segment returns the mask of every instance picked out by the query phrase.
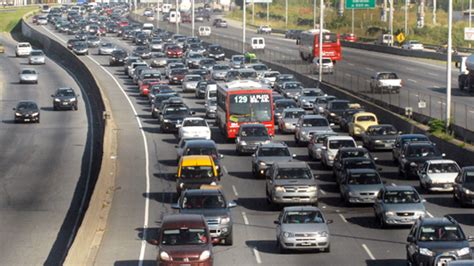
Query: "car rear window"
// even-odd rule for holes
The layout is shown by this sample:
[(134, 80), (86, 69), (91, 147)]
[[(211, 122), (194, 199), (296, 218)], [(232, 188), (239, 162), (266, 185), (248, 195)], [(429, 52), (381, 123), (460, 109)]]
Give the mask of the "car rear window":
[(169, 229), (163, 230), (163, 232), (161, 244), (166, 245), (200, 245), (208, 243), (207, 234), (206, 230), (203, 228), (178, 228), (176, 229)]

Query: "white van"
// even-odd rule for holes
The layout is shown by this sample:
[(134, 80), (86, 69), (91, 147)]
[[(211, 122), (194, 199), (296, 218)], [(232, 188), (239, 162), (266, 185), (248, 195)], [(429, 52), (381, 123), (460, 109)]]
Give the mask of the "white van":
[(151, 34), (154, 29), (154, 25), (151, 23), (144, 23), (142, 27), (142, 31), (146, 34), (149, 35), (151, 35)]
[(206, 86), (205, 97), (205, 104), (209, 104), (207, 103), (211, 100), (216, 100), (217, 98), (217, 84), (209, 84)]
[(172, 23), (181, 23), (181, 17), (180, 12), (174, 11), (170, 11), (169, 14), (169, 22)]
[(255, 37), (251, 38), (251, 46), (252, 50), (263, 50), (265, 47), (265, 39), (261, 37)]
[(208, 26), (200, 26), (198, 29), (198, 35), (202, 37), (206, 37), (211, 35), (211, 28)]
[(169, 13), (172, 7), (172, 5), (170, 4), (163, 4), (161, 8), (161, 12), (164, 13)]

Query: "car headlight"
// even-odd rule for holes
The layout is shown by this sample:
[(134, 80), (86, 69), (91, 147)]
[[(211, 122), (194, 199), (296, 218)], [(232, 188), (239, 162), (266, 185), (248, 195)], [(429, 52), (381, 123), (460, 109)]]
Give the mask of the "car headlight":
[(290, 96), (290, 93), (288, 92), (285, 93), (286, 96)]
[(210, 251), (206, 250), (202, 252), (199, 258), (200, 261), (205, 260), (207, 260), (209, 258), (211, 254), (210, 255)]
[(56, 98), (53, 100), (56, 102), (60, 102), (60, 99)]
[(301, 131), (302, 136), (303, 135), (307, 135), (309, 133), (305, 131)]
[(415, 162), (411, 162), (410, 165), (412, 167), (417, 167), (417, 164)]
[(265, 166), (266, 164), (266, 163), (262, 161), (260, 162), (259, 163), (260, 166)]
[(334, 158), (335, 156), (330, 154), (329, 156), (328, 154), (328, 158), (330, 161), (334, 160)]
[(166, 119), (164, 119), (163, 122), (166, 123), (170, 123), (170, 120)]
[(33, 113), (32, 116), (34, 117), (39, 115), (39, 113)]
[(307, 190), (308, 192), (312, 192), (317, 191), (317, 187), (315, 186), (309, 186)]
[(242, 140), (241, 142), (240, 140), (240, 145), (247, 145), (246, 142)]
[(348, 196), (356, 196), (356, 193), (352, 192), (353, 191), (348, 191)]
[(434, 256), (434, 252), (433, 252), (427, 248), (421, 248), (420, 247), (419, 252), (421, 255), (429, 256), (431, 256), (429, 257)]
[(289, 123), (286, 122), (284, 123), (285, 127), (289, 127), (293, 124)]
[(282, 186), (275, 186), (274, 188), (276, 192), (285, 192), (285, 188)]
[(264, 144), (268, 144), (271, 143), (271, 140), (266, 140), (262, 143)]
[(164, 261), (171, 261), (171, 259), (168, 253), (164, 251), (160, 252), (160, 259)]
[(228, 224), (230, 221), (230, 217), (223, 217), (225, 218), (221, 218), (220, 223), (223, 224)]
[(474, 194), (474, 192), (468, 189), (463, 187), (462, 190), (465, 194)]
[(15, 113), (16, 116), (22, 116), (22, 114), (20, 113)]
[(327, 231), (323, 231), (321, 232), (317, 232), (316, 235), (320, 237), (328, 237), (329, 235)]
[(386, 213), (385, 211), (385, 215), (389, 217), (391, 216), (395, 216), (395, 212), (391, 211), (387, 211)]
[(290, 238), (294, 237), (294, 233), (288, 232), (283, 232), (283, 236), (286, 238)]
[(179, 183), (179, 187), (182, 189), (184, 187), (184, 183)]
[(456, 251), (457, 255), (460, 257), (466, 255), (470, 253), (470, 247), (467, 247), (460, 249)]
[(378, 143), (382, 143), (382, 141), (380, 140), (376, 140), (373, 142)]
[(74, 98), (70, 99), (71, 102), (75, 102), (76, 100), (76, 98)]
[(336, 116), (336, 114), (334, 113), (330, 113), (330, 116)]

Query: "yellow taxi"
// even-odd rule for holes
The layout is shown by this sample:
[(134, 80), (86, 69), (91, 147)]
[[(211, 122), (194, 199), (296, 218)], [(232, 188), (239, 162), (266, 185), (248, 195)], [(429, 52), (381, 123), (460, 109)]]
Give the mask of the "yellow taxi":
[(218, 170), (212, 156), (204, 155), (189, 155), (187, 156), (182, 156), (179, 163), (178, 167), (176, 183), (176, 187), (178, 195), (180, 195), (181, 191), (188, 189), (198, 189), (204, 185), (217, 185), (219, 178)]
[(374, 113), (368, 112), (359, 112), (355, 114), (354, 114), (351, 121), (348, 126), (349, 130), (349, 134), (354, 137), (357, 137), (361, 135), (361, 133), (366, 131), (368, 127), (372, 126), (373, 125), (378, 125), (378, 121), (377, 117)]

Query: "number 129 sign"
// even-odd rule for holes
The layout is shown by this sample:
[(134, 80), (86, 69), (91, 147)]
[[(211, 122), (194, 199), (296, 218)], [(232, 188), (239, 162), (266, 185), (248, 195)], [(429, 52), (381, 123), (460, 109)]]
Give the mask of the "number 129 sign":
[(266, 103), (270, 102), (270, 95), (266, 94), (262, 94), (260, 95), (236, 95), (234, 98), (234, 102), (237, 103), (242, 103), (244, 104), (249, 102), (252, 103)]

